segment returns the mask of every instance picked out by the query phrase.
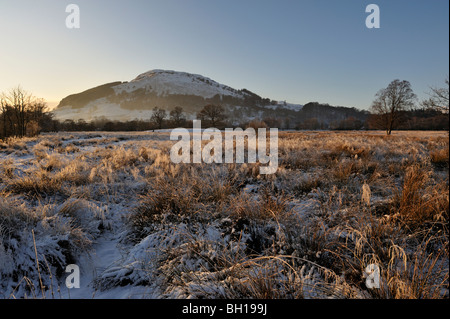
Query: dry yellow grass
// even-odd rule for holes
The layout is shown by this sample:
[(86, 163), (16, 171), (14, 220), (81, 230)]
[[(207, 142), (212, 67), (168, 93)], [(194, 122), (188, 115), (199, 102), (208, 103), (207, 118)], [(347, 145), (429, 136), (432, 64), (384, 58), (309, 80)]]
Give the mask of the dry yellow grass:
[[(269, 176), (258, 175), (260, 164), (175, 164), (170, 161), (169, 150), (174, 141), (168, 141), (168, 133), (102, 133), (83, 140), (78, 136), (47, 136), (30, 140), (17, 141), (0, 149), (0, 192), (8, 192), (26, 202), (37, 207), (66, 202), (58, 214), (69, 218), (75, 224), (72, 229), (57, 223), (59, 231), (65, 229), (81, 242), (91, 240), (86, 234), (95, 231), (83, 224), (77, 216), (85, 203), (102, 202), (106, 205), (124, 202), (136, 204), (127, 213), (127, 237), (135, 246), (148, 236), (160, 234), (163, 243), (166, 237), (175, 236), (176, 247), (161, 245), (159, 259), (154, 261), (164, 284), (162, 290), (168, 298), (176, 291), (186, 297), (265, 298), (316, 298), (335, 297), (358, 298), (448, 298), (448, 224), (449, 220), (448, 137), (445, 132), (395, 132), (388, 138), (381, 132), (279, 132), (279, 168), (276, 174)], [(380, 290), (372, 290), (365, 287), (363, 274), (366, 266), (372, 263), (380, 265), (382, 282)], [(20, 212), (13, 221), (9, 208), (2, 211), (4, 223), (26, 219), (25, 223), (35, 223), (28, 213)], [(10, 157), (15, 151), (25, 152), (33, 158), (27, 162), (12, 162)], [(213, 241), (206, 235), (218, 232), (221, 240)]]

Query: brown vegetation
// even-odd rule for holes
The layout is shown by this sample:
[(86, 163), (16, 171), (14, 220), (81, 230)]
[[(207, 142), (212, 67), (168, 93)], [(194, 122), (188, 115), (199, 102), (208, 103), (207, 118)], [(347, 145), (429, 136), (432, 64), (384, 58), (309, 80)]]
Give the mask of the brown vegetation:
[[(170, 142), (166, 133), (121, 134), (103, 133), (86, 137), (62, 135), (11, 141), (0, 149), (0, 225), (0, 251), (10, 236), (4, 230), (18, 235), (24, 228), (39, 229), (36, 225), (45, 223), (45, 231), (36, 231), (37, 239), (47, 232), (70, 233), (74, 246), (60, 245), (67, 258), (76, 258), (76, 252), (91, 247), (91, 240), (109, 225), (99, 202), (106, 207), (120, 207), (125, 217), (126, 235), (122, 243), (148, 257), (125, 264), (126, 274), (109, 273), (98, 279), (98, 289), (121, 284), (147, 285), (157, 279), (160, 296), (170, 298), (336, 298), (448, 298), (448, 226), (449, 220), (448, 135), (434, 132), (393, 132), (389, 137), (380, 132), (285, 132), (279, 134), (279, 169), (275, 175), (259, 175), (259, 164), (173, 164), (169, 159)], [(381, 270), (381, 288), (371, 290), (365, 285), (364, 270), (370, 264), (378, 264)], [(62, 262), (53, 261), (54, 266), (60, 270)], [(21, 160), (24, 155), (32, 159)]]

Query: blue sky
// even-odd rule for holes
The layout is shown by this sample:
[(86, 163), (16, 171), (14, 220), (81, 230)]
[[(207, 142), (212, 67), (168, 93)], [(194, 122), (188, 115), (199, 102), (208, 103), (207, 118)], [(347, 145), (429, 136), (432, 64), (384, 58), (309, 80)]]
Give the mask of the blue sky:
[[(246, 88), (264, 97), (302, 104), (312, 101), (368, 109), (376, 92), (397, 78), (410, 81), (416, 94), (422, 99), (432, 85), (442, 86), (449, 72), (449, 0), (370, 0), (277, 0), (156, 0), (152, 1), (48, 0), (0, 0), (0, 33), (2, 40), (0, 51), (0, 93), (18, 85), (40, 97), (45, 98), (52, 105), (64, 97), (107, 82), (132, 80), (139, 74), (152, 69), (167, 69), (200, 74), (237, 89)], [(381, 11), (381, 29), (366, 29), (366, 5), (376, 3)], [(71, 3), (80, 7), (81, 29), (66, 29), (66, 6)]]

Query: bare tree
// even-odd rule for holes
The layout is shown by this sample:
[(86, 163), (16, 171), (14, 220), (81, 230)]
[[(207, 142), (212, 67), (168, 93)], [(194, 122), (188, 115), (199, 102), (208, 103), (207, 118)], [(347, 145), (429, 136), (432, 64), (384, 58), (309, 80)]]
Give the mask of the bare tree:
[(28, 118), (27, 114), (29, 111), (30, 106), (35, 99), (32, 95), (19, 86), (12, 89), (9, 92), (1, 94), (3, 117), (7, 116), (6, 117), (10, 124), (10, 128), (12, 131), (10, 135), (21, 137), (26, 136), (26, 127), (28, 122)]
[(178, 106), (173, 109), (175, 110), (170, 111), (170, 116), (171, 120), (176, 127), (178, 127), (182, 126), (185, 122), (186, 120), (183, 114), (183, 108)]
[(156, 107), (153, 109), (153, 113), (151, 117), (151, 121), (155, 123), (159, 129), (162, 129), (163, 124), (166, 117), (166, 111), (163, 109)]
[(446, 86), (441, 88), (435, 87), (430, 87), (429, 98), (421, 102), (422, 106), (426, 108), (433, 109), (445, 113), (449, 114), (449, 81), (448, 77), (445, 81)]
[(204, 106), (202, 110), (198, 113), (198, 117), (203, 121), (208, 121), (211, 126), (213, 127), (217, 127), (226, 117), (225, 113), (225, 109), (222, 106), (218, 105), (209, 104), (209, 105)]
[(39, 134), (40, 130), (40, 124), (49, 119), (50, 119), (49, 113), (47, 111), (47, 104), (43, 99), (39, 99), (35, 97), (30, 93), (18, 86), (5, 93), (0, 93), (0, 99), (1, 137), (4, 139), (11, 136), (22, 137), (26, 135), (31, 136)]
[(386, 130), (387, 135), (390, 135), (392, 131), (398, 124), (402, 112), (413, 109), (416, 96), (413, 92), (410, 82), (405, 80), (401, 81), (397, 79), (389, 84), (386, 88), (382, 89), (376, 94), (376, 99), (372, 102), (371, 111), (377, 116), (377, 124), (381, 130), (382, 129)]

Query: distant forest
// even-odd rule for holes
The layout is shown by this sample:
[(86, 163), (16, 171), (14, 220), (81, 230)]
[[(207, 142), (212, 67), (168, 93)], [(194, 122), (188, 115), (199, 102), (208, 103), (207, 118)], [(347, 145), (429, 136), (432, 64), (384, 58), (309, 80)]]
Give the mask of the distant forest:
[[(196, 113), (192, 113), (192, 106), (186, 108), (178, 106), (167, 109), (157, 107), (153, 108), (154, 114), (151, 118), (121, 122), (101, 118), (88, 122), (82, 119), (60, 121), (55, 119), (52, 112), (48, 111), (44, 100), (36, 98), (19, 87), (7, 93), (0, 96), (0, 139), (11, 137), (36, 136), (41, 132), (76, 131), (145, 131), (159, 129), (169, 129), (179, 127), (192, 127), (192, 121), (186, 119), (186, 113), (197, 114), (198, 119), (202, 111), (198, 103), (196, 107)], [(380, 115), (367, 110), (338, 106), (313, 102), (308, 103), (299, 110), (292, 110), (267, 99), (263, 99), (247, 90), (242, 90), (246, 95), (245, 101), (246, 107), (234, 107), (211, 104), (221, 109), (213, 123), (221, 123), (216, 128), (233, 127), (239, 127), (243, 128), (256, 126), (263, 127), (277, 128), (283, 130), (377, 130), (384, 129), (383, 124), (389, 114)], [(421, 108), (412, 108), (408, 110), (400, 110), (395, 113), (394, 130), (449, 130), (449, 115), (448, 108), (443, 110), (435, 107), (426, 107), (425, 103)], [(78, 99), (79, 104), (84, 104), (89, 100), (98, 96), (99, 88), (87, 94), (70, 96), (68, 100)], [(114, 82), (100, 87), (102, 94), (110, 90)], [(272, 105), (271, 109), (260, 105)], [(212, 98), (209, 102), (219, 102)], [(63, 99), (62, 104), (68, 102)], [(205, 113), (206, 119), (209, 114)]]
[[(202, 109), (208, 105), (214, 105), (221, 109), (213, 122), (217, 124), (219, 118), (220, 127), (249, 127), (258, 122), (260, 126), (291, 130), (386, 130), (388, 134), (391, 129), (400, 130), (449, 130), (448, 89), (448, 79), (443, 87), (432, 87), (428, 99), (415, 104), (416, 97), (408, 81), (393, 80), (387, 88), (382, 89), (378, 92), (370, 110), (361, 110), (353, 107), (337, 106), (316, 102), (307, 103), (299, 110), (291, 110), (288, 106), (258, 95), (246, 89), (238, 90), (232, 89), (236, 96), (223, 96), (218, 94), (209, 98), (199, 96), (174, 94), (159, 96), (154, 92), (142, 88), (129, 92), (124, 91), (117, 93), (113, 88), (123, 82), (108, 83), (64, 98), (57, 107), (69, 106), (78, 109), (99, 99), (104, 99), (111, 103), (118, 104), (121, 108), (129, 110), (154, 110), (152, 118), (122, 122), (99, 118), (89, 122), (81, 119), (60, 121), (49, 119), (50, 113), (46, 116), (41, 116), (41, 120), (34, 116), (34, 128), (28, 131), (35, 132), (37, 127), (42, 131), (140, 131), (181, 127), (192, 127), (192, 122), (185, 119), (196, 115), (198, 119)], [(9, 127), (3, 128), (4, 136), (15, 132), (12, 119), (17, 118), (14, 108), (4, 104), (3, 118), (3, 123)], [(22, 133), (26, 130), (22, 124)]]
[[(263, 126), (288, 130), (380, 130), (377, 119), (378, 115), (372, 114), (368, 111), (363, 111), (353, 108), (331, 106), (327, 104), (313, 102), (307, 104), (299, 111), (281, 109), (281, 111), (266, 111), (261, 118), (255, 120), (262, 122)], [(70, 120), (60, 121), (52, 119), (41, 124), (44, 131), (142, 131), (160, 129), (167, 129), (179, 127), (192, 127), (192, 121), (183, 119), (177, 121), (167, 112), (160, 125), (155, 119), (124, 121), (111, 121), (105, 118), (101, 118), (90, 122), (83, 120)], [(405, 111), (400, 114), (400, 119), (396, 127), (397, 130), (449, 130), (449, 115), (436, 110), (430, 109), (419, 109), (411, 111)], [(221, 127), (240, 127), (245, 128), (251, 126), (251, 121), (245, 121), (236, 124), (235, 117), (225, 113)]]

